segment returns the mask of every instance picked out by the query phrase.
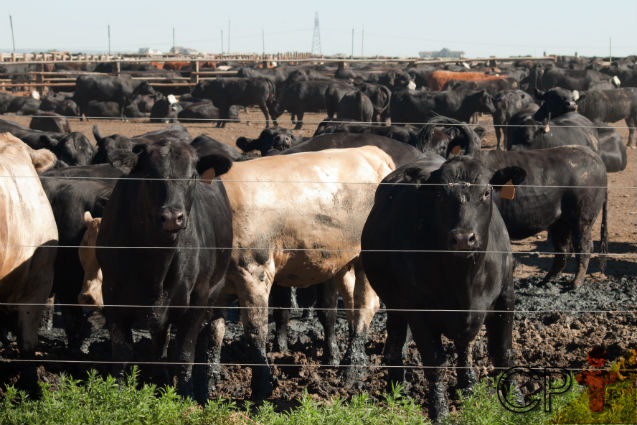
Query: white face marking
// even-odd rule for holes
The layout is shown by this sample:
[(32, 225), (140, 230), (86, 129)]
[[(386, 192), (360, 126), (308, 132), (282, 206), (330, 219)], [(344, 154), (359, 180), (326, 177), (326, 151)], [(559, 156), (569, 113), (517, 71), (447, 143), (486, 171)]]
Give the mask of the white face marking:
[(615, 75), (612, 79), (613, 84), (617, 87), (618, 87), (622, 84), (621, 83), (620, 79), (616, 76)]
[(173, 94), (169, 94), (167, 97), (167, 99), (171, 105), (178, 102), (176, 98)]
[(31, 96), (33, 99), (40, 100), (40, 94), (37, 90), (33, 90), (31, 93)]
[(577, 90), (573, 90), (572, 95), (573, 93), (573, 98), (576, 102), (579, 99), (580, 95), (579, 96), (579, 91)]
[(407, 86), (409, 90), (414, 90), (416, 89), (416, 85), (415, 82), (411, 81), (410, 81)]

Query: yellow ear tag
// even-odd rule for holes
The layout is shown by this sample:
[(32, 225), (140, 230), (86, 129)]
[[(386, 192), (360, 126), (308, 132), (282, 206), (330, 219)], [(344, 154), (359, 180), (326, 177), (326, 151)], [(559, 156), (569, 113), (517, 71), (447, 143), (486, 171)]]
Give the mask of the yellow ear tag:
[(547, 133), (550, 131), (550, 125), (547, 123), (544, 129), (544, 132)]
[(455, 155), (459, 155), (461, 151), (461, 149), (460, 145), (457, 145), (452, 148), (451, 153)]
[(513, 180), (509, 180), (501, 187), (500, 194), (500, 198), (502, 199), (513, 200), (515, 196), (515, 186), (513, 186), (512, 181)]
[(201, 178), (204, 183), (211, 184), (216, 174), (214, 168), (210, 168), (203, 173)]

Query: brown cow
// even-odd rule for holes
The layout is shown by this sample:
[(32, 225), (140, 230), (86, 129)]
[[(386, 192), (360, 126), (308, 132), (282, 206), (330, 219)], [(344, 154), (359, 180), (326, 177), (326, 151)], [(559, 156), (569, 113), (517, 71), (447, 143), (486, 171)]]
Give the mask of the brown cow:
[(91, 306), (103, 307), (102, 286), (102, 271), (97, 261), (95, 250), (99, 228), (101, 224), (101, 217), (93, 218), (89, 210), (84, 213), (84, 219), (87, 229), (82, 238), (80, 245), (82, 247), (78, 251), (79, 258), (84, 272), (83, 282), (80, 294), (78, 296), (78, 303)]
[[(234, 163), (230, 171), (222, 176), (233, 214), (233, 252), (225, 283), (215, 295), (218, 304), (224, 305), (236, 295), (242, 308), (241, 316), (253, 363), (252, 395), (256, 398), (266, 396), (271, 392), (270, 375), (266, 353), (266, 343), (268, 316), (268, 299), (272, 285), (304, 287), (328, 281), (338, 287), (344, 299), (352, 332), (352, 344), (346, 357), (355, 365), (366, 361), (362, 339), (379, 304), (378, 298), (365, 279), (359, 260), (361, 230), (373, 203), (374, 193), (378, 183), (396, 167), (390, 154), (373, 145), (355, 148), (327, 150), (258, 158), (250, 161)], [(218, 344), (224, 328), (218, 328), (216, 338)]]
[(496, 75), (491, 75), (481, 72), (463, 72), (441, 71), (434, 71), (429, 76), (427, 82), (428, 88), (433, 91), (438, 91), (443, 90), (444, 86), (451, 80), (474, 81), (481, 81), (507, 78), (507, 75), (494, 76)]
[[(19, 139), (8, 133), (0, 134), (0, 228), (0, 303), (23, 303), (28, 305), (2, 307), (0, 314), (1, 327), (16, 334), (21, 358), (33, 358), (38, 338), (38, 330), (42, 313), (52, 288), (53, 266), (58, 238), (57, 228), (51, 207), (39, 179), (36, 171), (44, 171), (54, 165), (56, 161), (55, 155), (45, 149), (34, 151)], [(29, 391), (38, 392), (36, 368), (35, 363), (28, 363), (21, 370), (20, 385)]]

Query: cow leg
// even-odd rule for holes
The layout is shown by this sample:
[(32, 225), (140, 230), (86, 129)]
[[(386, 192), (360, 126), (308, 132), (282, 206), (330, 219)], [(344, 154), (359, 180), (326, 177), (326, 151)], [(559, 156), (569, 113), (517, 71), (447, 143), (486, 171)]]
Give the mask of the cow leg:
[[(496, 368), (497, 374), (504, 369), (512, 367), (514, 359), (512, 344), (512, 335), (514, 316), (514, 299), (513, 286), (511, 285), (509, 290), (507, 290), (499, 297), (494, 306), (494, 309), (500, 311), (508, 311), (505, 313), (493, 313), (487, 316), (485, 323), (488, 346), (487, 344), (488, 352), (493, 364)], [(514, 381), (512, 380), (504, 385), (507, 390), (513, 385), (514, 391), (519, 392)]]
[(497, 148), (496, 148), (499, 152), (501, 149), (501, 133), (502, 131), (500, 127), (499, 126), (495, 126), (495, 130), (497, 142)]
[(577, 269), (575, 277), (572, 282), (573, 287), (575, 288), (579, 286), (584, 282), (593, 248), (593, 244), (591, 230), (593, 223), (592, 221), (586, 221), (582, 219), (579, 224), (573, 230), (573, 247), (575, 252), (580, 253), (580, 255), (576, 255), (577, 265)]
[[(168, 357), (168, 347), (170, 339), (169, 336), (170, 326), (166, 324), (164, 325), (155, 327), (151, 327), (150, 331), (151, 335), (152, 353), (152, 357), (148, 360), (153, 361), (165, 361)], [(152, 367), (154, 368), (152, 375), (157, 382), (157, 386), (161, 386), (170, 384), (170, 376), (168, 368), (167, 367), (160, 365)]]
[(112, 374), (120, 380), (123, 380), (125, 372), (129, 364), (133, 359), (133, 341), (131, 329), (126, 318), (124, 317), (124, 313), (121, 308), (111, 308), (106, 307), (105, 312), (111, 343), (113, 364), (112, 367)]
[(265, 117), (266, 123), (266, 128), (269, 128), (269, 121), (270, 117), (269, 115), (267, 106), (264, 104), (258, 106), (260, 107), (260, 108)]
[(403, 364), (406, 354), (408, 326), (405, 317), (394, 311), (388, 311), (386, 324), (387, 334), (383, 353), (384, 363), (390, 366), (388, 373), (388, 392), (398, 385), (405, 386), (405, 370)]
[(304, 111), (301, 111), (296, 114), (297, 116), (297, 121), (295, 126), (294, 129), (301, 129), (303, 124)]
[(319, 320), (323, 327), (324, 331), (323, 363), (335, 366), (338, 365), (340, 357), (339, 352), (336, 335), (336, 325), (337, 317), (338, 295), (337, 282), (331, 279), (326, 282), (317, 285), (318, 289), (318, 308), (317, 313)]
[[(198, 340), (203, 331), (205, 339), (206, 335), (203, 329), (207, 311), (200, 308), (194, 308), (189, 310), (180, 317), (177, 324), (177, 333), (175, 343), (175, 347), (177, 351), (176, 361), (180, 363), (177, 367), (177, 392), (181, 395), (194, 397), (193, 368), (192, 364), (195, 359), (195, 352)], [(207, 391), (199, 389), (198, 395), (207, 399)], [(205, 396), (201, 394), (205, 392)]]
[(635, 133), (635, 129), (634, 129), (637, 123), (637, 114), (633, 114), (635, 115), (625, 120), (627, 125), (629, 128), (628, 142), (627, 145), (628, 147), (632, 146), (633, 142), (633, 138)]
[(350, 339), (347, 351), (342, 362), (345, 365), (357, 365), (354, 367), (349, 367), (344, 371), (348, 383), (349, 382), (361, 383), (361, 378), (365, 376), (368, 359), (365, 350), (365, 346), (370, 323), (380, 304), (379, 299), (367, 280), (359, 260), (358, 259), (353, 262), (352, 267), (354, 271), (354, 282), (353, 305), (349, 305), (345, 304), (346, 309), (351, 312), (350, 321)]
[(271, 307), (278, 307), (273, 310), (273, 316), (275, 323), (276, 332), (275, 337), (273, 351), (278, 352), (285, 352), (288, 348), (288, 329), (290, 314), (290, 309), (292, 305), (292, 288), (274, 284), (270, 294)]
[[(20, 353), (20, 358), (26, 360), (35, 360), (35, 350), (38, 340), (38, 332), (43, 306), (21, 306), (17, 308), (17, 322), (18, 326), (17, 333), (17, 340)], [(36, 363), (27, 362), (20, 369), (20, 377), (19, 386), (35, 397), (39, 394), (39, 388), (37, 382), (37, 367)]]
[(541, 283), (544, 284), (559, 276), (566, 265), (567, 257), (571, 244), (571, 234), (570, 227), (564, 222), (559, 221), (551, 226), (548, 232), (556, 253), (551, 269)]
[(460, 339), (462, 340), (454, 340), (454, 344), (458, 355), (457, 367), (458, 385), (457, 385), (459, 389), (466, 393), (471, 390), (476, 381), (476, 377), (472, 365), (471, 356), (470, 354), (471, 340)]
[(431, 333), (430, 325), (422, 313), (421, 315), (414, 315), (413, 320), (409, 320), (409, 326), (412, 331), (412, 335), (421, 356), (422, 363), (425, 368), (425, 375), (428, 381), (429, 391), (428, 397), (429, 403), (429, 417), (433, 423), (439, 423), (441, 419), (448, 415), (448, 405), (446, 399), (446, 388), (444, 382), (444, 370), (443, 368), (446, 364), (446, 355), (442, 345), (440, 333)]
[(245, 335), (250, 351), (250, 362), (254, 364), (252, 368), (252, 399), (259, 400), (269, 397), (272, 392), (272, 387), (271, 376), (266, 355), (267, 323), (267, 315), (268, 297), (264, 290), (259, 293), (245, 294), (245, 296), (239, 296), (241, 306), (246, 308), (242, 309), (241, 316)]

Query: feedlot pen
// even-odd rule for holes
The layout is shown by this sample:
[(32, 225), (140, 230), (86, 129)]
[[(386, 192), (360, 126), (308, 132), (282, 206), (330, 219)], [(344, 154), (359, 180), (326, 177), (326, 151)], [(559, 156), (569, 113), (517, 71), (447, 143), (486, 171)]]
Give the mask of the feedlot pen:
[[(538, 285), (551, 265), (553, 248), (545, 233), (512, 243), (517, 266), (514, 274), (516, 299), (513, 344), (516, 366), (586, 368), (586, 353), (593, 345), (606, 344), (609, 359), (615, 359), (627, 349), (637, 347), (637, 150), (628, 148), (628, 167), (622, 172), (608, 174), (609, 254), (606, 275), (599, 273), (599, 258), (593, 253), (585, 283), (577, 289), (569, 289), (575, 262), (571, 259), (561, 279), (542, 287)], [(281, 407), (293, 406), (304, 389), (313, 397), (323, 399), (338, 395), (351, 396), (363, 390), (375, 396), (384, 392), (387, 369), (382, 367), (385, 315), (382, 311), (375, 316), (366, 350), (370, 361), (369, 375), (358, 388), (347, 390), (338, 377), (336, 368), (321, 365), (322, 351), (316, 341), (322, 338), (322, 329), (315, 314), (302, 314), (299, 310), (293, 311), (289, 334), (289, 350), (284, 353), (269, 353), (269, 359), (275, 380), (275, 389), (270, 401)], [(86, 370), (96, 368), (103, 373), (109, 373), (110, 344), (101, 313), (93, 312), (91, 318), (94, 328), (84, 354), (74, 354), (67, 351), (59, 314), (55, 315), (53, 329), (41, 328), (37, 351), (44, 365), (40, 370), (42, 378), (54, 382), (61, 371), (83, 379)], [(250, 397), (250, 369), (240, 364), (250, 362), (245, 353), (241, 324), (228, 323), (222, 356), (224, 378), (213, 395), (241, 401)], [(214, 124), (185, 124), (194, 138), (202, 133), (233, 146), (236, 139), (241, 136), (256, 138), (263, 128), (262, 114), (257, 108), (249, 108), (247, 113), (240, 113), (241, 123), (228, 123), (224, 129), (214, 128)], [(72, 120), (71, 127), (93, 140), (91, 129), (94, 124), (98, 125), (103, 136), (118, 133), (131, 136), (158, 129), (165, 125), (137, 121), (101, 120), (86, 121)], [(424, 404), (426, 410), (426, 384), (418, 355), (412, 342), (406, 364), (409, 394)], [(487, 354), (483, 329), (473, 347), (473, 358), (479, 379), (493, 370)], [(302, 130), (295, 130), (296, 135), (311, 136), (324, 114), (307, 113)], [(478, 123), (487, 129), (482, 149), (495, 149), (495, 135), (490, 116), (484, 116)], [(348, 337), (345, 315), (341, 309), (337, 330), (342, 355), (345, 351)], [(149, 334), (143, 330), (135, 333), (136, 342), (135, 353), (141, 354), (150, 348)], [(600, 217), (593, 228), (594, 252), (599, 252)], [(457, 381), (452, 360), (448, 365), (446, 379), (452, 388)], [(4, 116), (28, 127), (31, 117)], [(14, 348), (4, 347), (0, 353), (3, 358), (14, 358)], [(279, 121), (280, 127), (293, 128), (286, 113)], [(622, 126), (617, 126), (621, 136), (626, 140), (628, 130)], [(451, 343), (447, 342), (444, 348), (452, 354)], [(273, 336), (273, 327), (271, 323), (270, 342)], [(3, 375), (4, 382), (11, 378)]]

